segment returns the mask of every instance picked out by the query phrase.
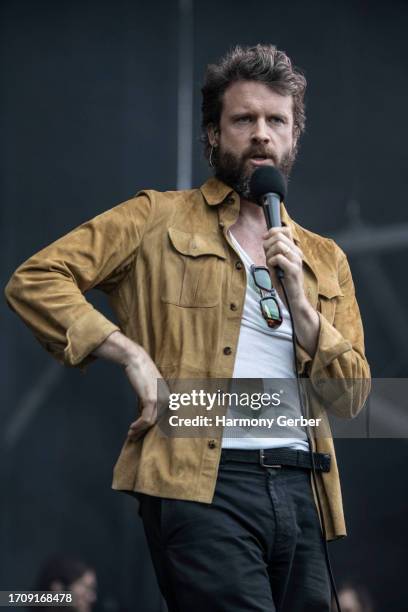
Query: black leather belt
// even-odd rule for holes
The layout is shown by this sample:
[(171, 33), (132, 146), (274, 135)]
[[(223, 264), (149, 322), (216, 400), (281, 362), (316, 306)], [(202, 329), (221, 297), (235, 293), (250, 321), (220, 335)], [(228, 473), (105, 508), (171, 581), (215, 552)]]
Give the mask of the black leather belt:
[[(246, 450), (240, 449), (223, 449), (221, 455), (222, 461), (234, 461), (259, 464), (264, 467), (275, 468), (288, 467), (296, 467), (306, 469), (312, 469), (311, 457), (309, 452), (287, 448), (276, 448), (274, 449)], [(314, 464), (316, 471), (329, 472), (330, 468), (331, 458), (329, 454), (319, 453), (313, 453)]]

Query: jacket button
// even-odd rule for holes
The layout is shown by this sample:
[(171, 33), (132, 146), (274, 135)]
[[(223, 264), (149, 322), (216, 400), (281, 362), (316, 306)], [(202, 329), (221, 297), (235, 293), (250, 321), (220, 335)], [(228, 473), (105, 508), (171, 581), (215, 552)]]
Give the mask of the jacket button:
[(226, 203), (229, 204), (233, 204), (234, 202), (234, 198), (230, 196), (230, 197), (227, 198)]
[(222, 230), (225, 226), (225, 223), (221, 221), (219, 222), (219, 226)]
[(223, 351), (225, 355), (229, 355), (233, 352), (232, 351), (231, 347), (227, 346), (228, 347), (224, 347)]
[(233, 311), (236, 311), (237, 309), (237, 305), (235, 303), (231, 303), (230, 305), (230, 309)]
[(217, 448), (215, 447), (217, 446), (215, 440), (209, 440), (208, 443), (208, 447), (211, 449)]
[(237, 270), (241, 270), (243, 266), (241, 261), (237, 261), (235, 265), (235, 266)]

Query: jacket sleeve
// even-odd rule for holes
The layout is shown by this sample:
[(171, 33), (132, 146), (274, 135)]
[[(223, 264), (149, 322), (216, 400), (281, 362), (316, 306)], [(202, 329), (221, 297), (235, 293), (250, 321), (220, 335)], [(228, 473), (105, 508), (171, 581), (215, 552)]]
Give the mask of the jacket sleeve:
[[(298, 345), (298, 358), (302, 371), (311, 381), (312, 390), (318, 394), (323, 401), (323, 405), (331, 412), (337, 416), (353, 418), (363, 407), (369, 393), (371, 385), (370, 368), (365, 355), (363, 327), (350, 269), (345, 253), (334, 243), (337, 262), (337, 274), (341, 295), (335, 297), (334, 316), (332, 323), (327, 319), (323, 307), (322, 312), (318, 312), (320, 324), (319, 334), (316, 352), (312, 358), (305, 350)], [(326, 303), (330, 310), (332, 304)]]
[(57, 359), (69, 366), (83, 366), (94, 359), (91, 354), (111, 333), (120, 328), (93, 307), (83, 295), (89, 289), (98, 288), (108, 293), (114, 291), (127, 275), (133, 263), (151, 213), (151, 203), (147, 195), (141, 195), (123, 203), (85, 223), (31, 257), (17, 269), (6, 286), (5, 293), (8, 304), (23, 320), (33, 332), (42, 345)]

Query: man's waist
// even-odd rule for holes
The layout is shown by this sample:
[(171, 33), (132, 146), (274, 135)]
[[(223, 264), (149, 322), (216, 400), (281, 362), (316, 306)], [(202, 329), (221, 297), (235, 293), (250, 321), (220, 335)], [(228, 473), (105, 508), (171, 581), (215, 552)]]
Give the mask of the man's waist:
[(266, 468), (273, 468), (290, 467), (310, 470), (314, 467), (316, 471), (329, 472), (331, 459), (330, 455), (325, 453), (314, 453), (288, 448), (283, 447), (279, 448), (249, 450), (239, 449), (223, 449), (221, 455), (221, 462), (239, 462), (257, 464)]

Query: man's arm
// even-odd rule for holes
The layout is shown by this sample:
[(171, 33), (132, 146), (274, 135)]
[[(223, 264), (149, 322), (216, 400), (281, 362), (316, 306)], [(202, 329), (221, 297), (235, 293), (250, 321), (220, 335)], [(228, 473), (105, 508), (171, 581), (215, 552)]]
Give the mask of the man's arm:
[(10, 280), (5, 291), (8, 304), (32, 330), (39, 341), (54, 357), (70, 366), (83, 366), (97, 357), (108, 359), (123, 366), (126, 374), (141, 403), (141, 413), (138, 419), (130, 425), (129, 437), (134, 440), (155, 422), (157, 413), (157, 379), (162, 378), (154, 363), (143, 348), (122, 334), (117, 326), (94, 308), (86, 299), (84, 293), (95, 286), (109, 293), (116, 290), (131, 268), (151, 214), (151, 201), (143, 194), (106, 212), (77, 228), (30, 258), (18, 268)]
[(290, 228), (286, 227), (271, 228), (264, 236), (264, 247), (268, 267), (277, 287), (275, 266), (279, 266), (284, 270), (285, 276), (284, 283), (291, 306), (296, 332), (298, 359), (301, 366), (300, 373), (306, 373), (315, 389), (324, 400), (324, 404), (338, 416), (355, 417), (363, 406), (370, 390), (370, 369), (365, 356), (363, 327), (350, 269), (345, 253), (331, 240), (337, 264), (337, 276), (342, 295), (335, 298), (336, 304), (330, 303), (330, 308), (335, 308), (333, 323), (325, 319), (324, 312), (316, 312), (309, 303), (305, 295), (304, 290), (301, 249), (294, 244)]
[(369, 365), (365, 355), (364, 334), (359, 307), (356, 299), (354, 285), (349, 265), (346, 256), (342, 250), (336, 245), (336, 252), (338, 259), (338, 280), (342, 295), (335, 298), (336, 302), (334, 314), (334, 319), (332, 323), (325, 318), (322, 304), (322, 312), (317, 313), (320, 323), (315, 353), (310, 354), (302, 347), (298, 345), (298, 357), (314, 388), (330, 411), (341, 417), (355, 417), (363, 407), (370, 391), (371, 385), (371, 377)]
[(135, 440), (139, 437), (156, 422), (158, 411), (158, 398), (157, 379), (163, 379), (156, 366), (146, 351), (139, 345), (128, 338), (119, 331), (114, 331), (102, 344), (93, 351), (94, 355), (116, 363), (123, 367), (130, 383), (140, 400), (141, 404), (140, 416), (129, 427), (128, 436), (131, 440)]
[(30, 258), (16, 270), (5, 289), (7, 303), (26, 323), (43, 346), (56, 358), (69, 366), (83, 366), (94, 358), (91, 354), (112, 332), (120, 329), (94, 308), (84, 295), (89, 289), (97, 287), (108, 293), (115, 292), (131, 269), (151, 213), (151, 203), (148, 197), (143, 195), (132, 199), (98, 216), (77, 228)]
[(320, 321), (318, 313), (313, 308), (304, 295), (304, 299), (291, 305), (291, 309), (296, 331), (296, 338), (299, 345), (310, 355), (315, 355), (318, 346), (320, 327)]

